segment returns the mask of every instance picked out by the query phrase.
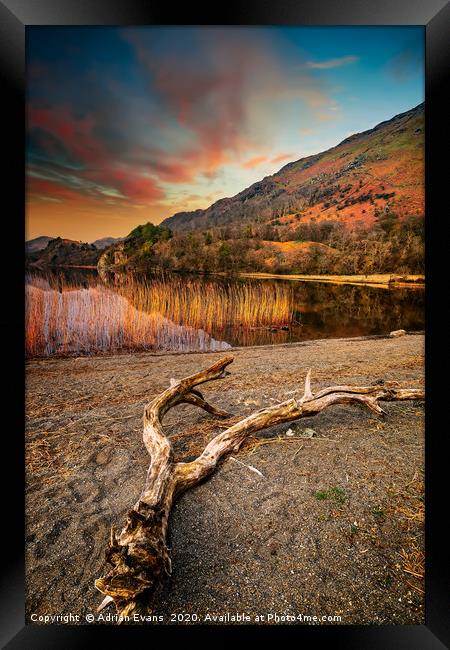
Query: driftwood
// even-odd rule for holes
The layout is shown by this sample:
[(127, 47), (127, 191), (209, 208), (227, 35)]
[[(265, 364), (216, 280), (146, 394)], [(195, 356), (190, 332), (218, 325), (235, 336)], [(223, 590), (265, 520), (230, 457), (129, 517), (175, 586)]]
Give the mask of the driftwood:
[(229, 417), (229, 413), (210, 405), (196, 387), (206, 382), (223, 378), (227, 373), (226, 368), (233, 360), (233, 356), (227, 356), (200, 372), (178, 381), (172, 380), (171, 386), (145, 407), (143, 439), (151, 459), (144, 487), (138, 501), (128, 513), (126, 524), (118, 535), (113, 528), (105, 559), (113, 566), (107, 575), (96, 580), (95, 585), (105, 596), (98, 610), (114, 602), (120, 616), (129, 616), (146, 608), (156, 587), (163, 579), (171, 574), (171, 561), (166, 543), (170, 511), (175, 499), (185, 490), (197, 484), (214, 471), (220, 458), (232, 451), (237, 451), (247, 436), (274, 425), (312, 416), (335, 404), (361, 404), (380, 416), (385, 413), (377, 401), (424, 399), (423, 389), (402, 389), (391, 383), (361, 387), (343, 385), (325, 388), (315, 394), (311, 392), (310, 369), (306, 376), (304, 394), (300, 399), (292, 399), (257, 411), (228, 428), (211, 440), (202, 453), (193, 462), (175, 462), (172, 445), (162, 430), (162, 419), (169, 409), (179, 404), (186, 403), (197, 406), (217, 417)]

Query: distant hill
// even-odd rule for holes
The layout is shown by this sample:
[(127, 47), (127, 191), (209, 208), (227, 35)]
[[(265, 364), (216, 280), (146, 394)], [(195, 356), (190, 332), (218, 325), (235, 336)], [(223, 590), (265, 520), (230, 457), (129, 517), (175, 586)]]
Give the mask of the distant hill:
[(29, 240), (25, 242), (25, 249), (26, 253), (31, 253), (40, 251), (46, 248), (47, 244), (54, 238), (46, 236), (40, 236), (33, 239)]
[(85, 243), (73, 240), (58, 237), (50, 240), (45, 248), (37, 251), (27, 253), (27, 260), (29, 264), (42, 267), (49, 266), (96, 266), (100, 255), (100, 250), (96, 248), (93, 244)]
[(105, 237), (100, 239), (98, 239), (91, 243), (96, 246), (97, 249), (102, 250), (109, 247), (116, 243), (124, 240), (125, 238), (124, 237), (118, 238), (109, 237)]
[(54, 238), (43, 236), (25, 242), (25, 248), (28, 264), (40, 266), (95, 266), (97, 263), (102, 251), (124, 240), (120, 238), (107, 237), (99, 239), (92, 243), (84, 243), (79, 241), (58, 237)]
[(350, 228), (362, 224), (370, 227), (375, 223), (376, 211), (389, 206), (400, 219), (424, 214), (424, 103), (412, 109), (361, 133), (354, 134), (327, 151), (289, 163), (272, 176), (268, 176), (232, 197), (221, 199), (206, 209), (178, 213), (164, 220), (160, 225), (179, 232), (247, 224), (271, 223), (284, 230), (294, 229), (300, 223), (330, 221), (339, 222)]

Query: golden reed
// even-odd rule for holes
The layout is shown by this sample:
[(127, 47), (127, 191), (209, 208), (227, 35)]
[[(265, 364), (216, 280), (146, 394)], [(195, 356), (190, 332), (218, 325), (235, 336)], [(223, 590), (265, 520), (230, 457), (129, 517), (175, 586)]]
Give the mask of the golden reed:
[(26, 286), (26, 355), (32, 357), (59, 354), (87, 354), (125, 350), (166, 350), (170, 351), (219, 350), (230, 346), (211, 337), (211, 333), (220, 334), (220, 330), (230, 326), (252, 327), (286, 325), (292, 320), (293, 296), (289, 287), (276, 284), (244, 282), (222, 283), (180, 278), (151, 279), (140, 281), (129, 278), (124, 285), (113, 287), (97, 284), (84, 288), (66, 284), (58, 289), (39, 277), (29, 277)]

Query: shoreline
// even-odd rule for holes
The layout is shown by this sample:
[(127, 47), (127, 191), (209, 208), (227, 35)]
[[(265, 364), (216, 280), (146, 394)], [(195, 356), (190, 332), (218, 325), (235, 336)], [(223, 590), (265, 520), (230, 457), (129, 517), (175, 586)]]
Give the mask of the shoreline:
[[(257, 351), (270, 350), (276, 348), (280, 348), (305, 347), (311, 345), (316, 346), (323, 342), (344, 343), (368, 341), (381, 340), (392, 340), (391, 334), (371, 334), (351, 337), (335, 337), (312, 339), (307, 339), (303, 341), (298, 341), (256, 345), (248, 346), (233, 346), (229, 349), (220, 351), (216, 350), (209, 350), (201, 351), (197, 350), (185, 351), (170, 350), (166, 351), (157, 350), (157, 351), (140, 349), (132, 350), (118, 350), (110, 352), (98, 352), (94, 354), (79, 355), (79, 354), (69, 354), (29, 357), (25, 359), (25, 365), (37, 362), (49, 361), (82, 360), (111, 359), (118, 357), (145, 355), (152, 357), (166, 357), (192, 355), (204, 355), (231, 354), (235, 352), (248, 351)], [(425, 336), (425, 330), (414, 330), (405, 333), (404, 337), (413, 336)]]
[(291, 274), (277, 274), (253, 272), (243, 272), (238, 274), (240, 277), (244, 277), (258, 279), (280, 279), (300, 281), (318, 282), (338, 284), (349, 284), (354, 285), (371, 286), (379, 288), (417, 288), (421, 289), (425, 288), (425, 275), (419, 275), (376, 274), (336, 275), (313, 275)]
[[(303, 611), (345, 612), (345, 624), (394, 623), (422, 624), (423, 620), (423, 583), (420, 577), (411, 576), (401, 558), (423, 550), (422, 474), (424, 429), (423, 402), (402, 401), (383, 404), (388, 414), (381, 420), (365, 409), (340, 404), (306, 420), (272, 427), (246, 442), (232, 458), (225, 458), (211, 478), (179, 498), (170, 516), (170, 534), (173, 566), (177, 569), (159, 593), (154, 612), (169, 624), (169, 614), (188, 608), (202, 617), (213, 611), (227, 611), (239, 591), (242, 610), (253, 616), (262, 611), (276, 611), (280, 592), (292, 603), (301, 602)], [(94, 580), (105, 572), (105, 550), (113, 527), (120, 525), (143, 484), (150, 460), (142, 440), (142, 415), (146, 404), (170, 385), (171, 379), (189, 376), (223, 356), (222, 352), (157, 356), (149, 353), (31, 362), (27, 368), (26, 414), (27, 622), (32, 615), (58, 615), (63, 607), (83, 617), (100, 604)], [(424, 336), (404, 336), (396, 338), (324, 339), (285, 345), (281, 356), (277, 346), (234, 349), (230, 373), (221, 381), (208, 383), (207, 394), (209, 402), (233, 415), (226, 424), (264, 408), (303, 395), (306, 374), (310, 368), (313, 393), (330, 386), (362, 386), (394, 381), (404, 389), (424, 386)], [(176, 461), (187, 462), (200, 453), (213, 436), (223, 432), (223, 424), (190, 405), (180, 405), (164, 419), (164, 433), (171, 438)]]
[[(393, 273), (375, 274), (333, 275), (289, 274), (258, 272), (240, 272), (236, 274), (228, 274), (224, 272), (213, 272), (208, 274), (202, 273), (186, 273), (186, 275), (198, 275), (202, 277), (214, 276), (227, 277), (234, 277), (254, 279), (279, 279), (295, 281), (318, 282), (337, 284), (344, 284), (368, 286), (372, 286), (378, 288), (412, 288), (425, 289), (425, 275), (421, 274), (414, 275), (408, 274), (402, 275)], [(96, 269), (98, 272), (98, 267), (90, 265), (67, 265), (39, 267), (30, 263), (30, 266), (42, 270), (48, 268), (51, 270), (60, 268), (65, 269)], [(173, 271), (173, 273), (183, 275), (185, 272)], [(111, 269), (108, 272), (118, 272)]]

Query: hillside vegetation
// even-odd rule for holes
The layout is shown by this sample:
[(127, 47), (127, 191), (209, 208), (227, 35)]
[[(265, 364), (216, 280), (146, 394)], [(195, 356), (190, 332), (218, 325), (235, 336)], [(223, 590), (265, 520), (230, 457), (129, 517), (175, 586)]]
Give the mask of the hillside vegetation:
[(58, 238), (50, 240), (44, 249), (46, 237), (30, 242), (27, 250), (29, 262), (43, 266), (86, 266), (99, 264), (102, 269), (147, 271), (157, 269), (191, 272), (257, 272), (295, 274), (360, 274), (385, 273), (420, 274), (424, 272), (424, 104), (380, 124), (371, 130), (351, 136), (332, 149), (285, 165), (279, 172), (262, 180), (231, 198), (221, 199), (205, 210), (179, 213), (163, 221), (159, 226), (149, 223), (137, 226), (122, 241), (109, 238), (89, 244)]
[(205, 210), (178, 213), (161, 223), (177, 232), (215, 227), (268, 224), (276, 227), (282, 239), (290, 239), (301, 223), (333, 221), (352, 227), (360, 225), (373, 226), (377, 211), (388, 206), (402, 219), (414, 215), (422, 215), (424, 208), (424, 103), (379, 125), (372, 129), (352, 136), (327, 151), (289, 163), (274, 175), (266, 177), (233, 197), (221, 199)]
[(288, 164), (275, 174), (253, 185), (234, 197), (220, 200), (207, 209), (175, 214), (157, 226), (148, 223), (133, 230), (126, 239), (107, 250), (100, 263), (105, 268), (115, 268), (148, 270), (154, 268), (191, 272), (250, 272), (330, 274), (388, 273), (421, 274), (424, 269), (424, 104), (380, 124), (371, 130), (351, 136), (332, 149)]
[(58, 237), (49, 240), (45, 248), (38, 250), (27, 251), (27, 263), (33, 266), (96, 266), (101, 252), (94, 244), (84, 243), (77, 241)]

